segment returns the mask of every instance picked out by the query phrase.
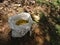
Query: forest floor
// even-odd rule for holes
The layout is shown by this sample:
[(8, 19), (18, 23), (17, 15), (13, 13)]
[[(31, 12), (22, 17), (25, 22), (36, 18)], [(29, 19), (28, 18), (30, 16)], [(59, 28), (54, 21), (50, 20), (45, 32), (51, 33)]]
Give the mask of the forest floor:
[[(60, 45), (60, 31), (59, 33), (60, 29), (60, 5), (54, 5), (53, 3), (46, 1), (48, 2), (44, 2), (44, 1), (41, 3), (38, 2), (38, 3), (34, 0), (33, 1), (31, 0), (26, 1), (28, 0), (25, 1), (23, 0), (24, 1), (20, 0), (15, 1), (17, 0), (3, 0), (1, 1), (0, 2), (0, 45)], [(32, 26), (32, 30), (31, 28), (32, 31), (33, 29), (32, 34), (33, 35), (29, 36), (29, 32), (24, 36), (21, 38), (15, 38), (11, 37), (11, 31), (12, 31), (10, 27), (9, 26), (8, 20), (9, 18), (10, 17), (18, 14), (22, 12), (26, 12), (30, 13), (32, 18), (36, 23), (35, 22)]]

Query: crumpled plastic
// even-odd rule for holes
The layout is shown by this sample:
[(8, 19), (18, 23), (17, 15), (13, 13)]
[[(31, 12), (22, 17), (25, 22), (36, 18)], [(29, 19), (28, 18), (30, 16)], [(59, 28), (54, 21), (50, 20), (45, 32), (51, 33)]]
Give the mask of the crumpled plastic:
[[(33, 23), (33, 21), (30, 14), (25, 12), (23, 12), (21, 13), (11, 17), (10, 16), (8, 20), (9, 24), (9, 25), (12, 30), (12, 37), (22, 37), (29, 31), (31, 31), (31, 27)], [(19, 25), (19, 26), (15, 24), (15, 21), (21, 19), (28, 20), (28, 23), (27, 23), (23, 25)]]

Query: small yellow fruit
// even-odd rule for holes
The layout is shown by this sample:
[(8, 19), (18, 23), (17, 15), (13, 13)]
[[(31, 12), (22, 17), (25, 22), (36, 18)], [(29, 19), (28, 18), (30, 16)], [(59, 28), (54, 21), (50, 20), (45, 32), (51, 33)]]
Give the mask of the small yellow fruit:
[(37, 22), (39, 22), (40, 18), (40, 16), (34, 15), (33, 16), (34, 20)]

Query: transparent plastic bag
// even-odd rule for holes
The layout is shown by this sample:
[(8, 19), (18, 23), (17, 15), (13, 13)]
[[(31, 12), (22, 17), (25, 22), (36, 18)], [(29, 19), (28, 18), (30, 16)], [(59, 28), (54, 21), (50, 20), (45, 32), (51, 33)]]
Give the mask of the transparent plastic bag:
[[(33, 23), (33, 21), (29, 13), (23, 12), (19, 14), (14, 16), (10, 17), (8, 21), (11, 29), (12, 29), (12, 37), (21, 37), (25, 35), (28, 31), (32, 31), (30, 30)], [(20, 19), (23, 19), (28, 21), (28, 23), (21, 25), (19, 25), (19, 26), (15, 24), (15, 21)]]

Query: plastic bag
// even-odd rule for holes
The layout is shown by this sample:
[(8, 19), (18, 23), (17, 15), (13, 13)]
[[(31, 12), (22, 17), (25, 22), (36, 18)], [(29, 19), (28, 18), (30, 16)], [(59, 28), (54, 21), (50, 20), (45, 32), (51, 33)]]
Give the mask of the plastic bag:
[[(29, 13), (23, 12), (19, 14), (14, 16), (10, 17), (8, 21), (11, 29), (12, 29), (12, 37), (21, 37), (25, 35), (28, 31), (32, 31), (30, 30), (33, 23), (33, 21)], [(15, 21), (21, 19), (28, 20), (28, 23), (27, 23), (23, 25), (19, 25), (19, 26), (15, 24)]]

